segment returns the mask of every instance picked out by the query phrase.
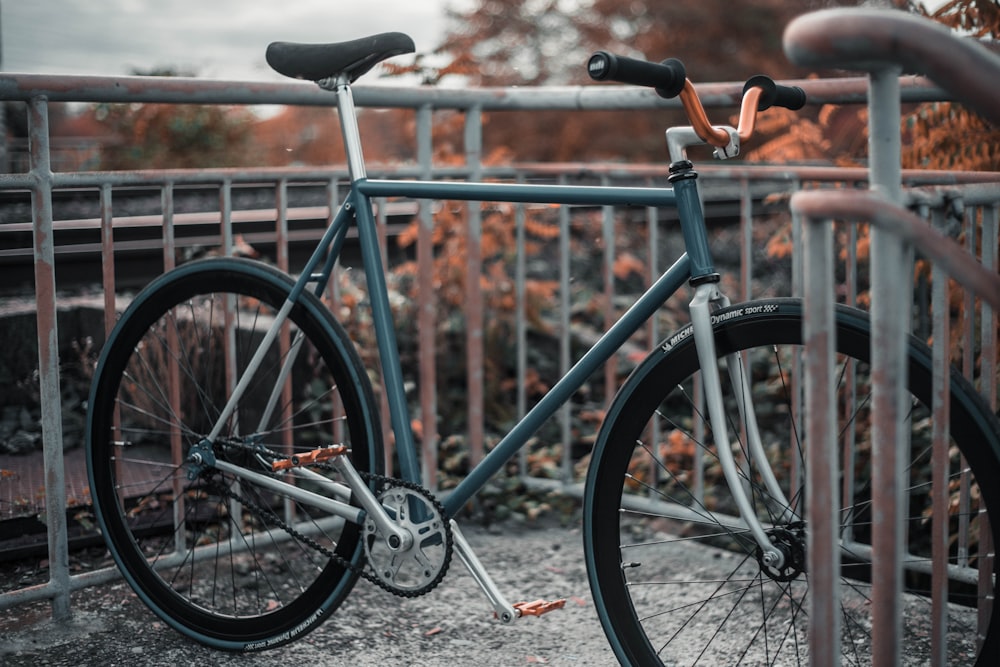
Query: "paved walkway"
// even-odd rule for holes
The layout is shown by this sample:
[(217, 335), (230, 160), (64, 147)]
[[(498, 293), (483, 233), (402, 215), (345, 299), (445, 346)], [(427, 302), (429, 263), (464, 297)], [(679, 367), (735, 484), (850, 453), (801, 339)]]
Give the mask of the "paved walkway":
[(73, 619), (65, 625), (50, 621), (48, 604), (36, 603), (0, 613), (0, 665), (8, 667), (117, 665), (171, 667), (200, 664), (267, 667), (348, 665), (355, 667), (394, 665), (437, 667), (540, 665), (611, 666), (616, 664), (596, 617), (584, 568), (579, 527), (564, 528), (553, 522), (532, 528), (509, 522), (498, 532), (464, 526), (466, 536), (505, 594), (514, 600), (567, 597), (566, 608), (539, 618), (527, 618), (507, 627), (494, 620), (487, 602), (457, 559), (443, 584), (429, 595), (414, 599), (400, 599), (361, 581), (343, 606), (319, 628), (297, 642), (273, 651), (245, 656), (223, 653), (195, 644), (154, 617), (123, 582), (81, 591), (73, 596)]

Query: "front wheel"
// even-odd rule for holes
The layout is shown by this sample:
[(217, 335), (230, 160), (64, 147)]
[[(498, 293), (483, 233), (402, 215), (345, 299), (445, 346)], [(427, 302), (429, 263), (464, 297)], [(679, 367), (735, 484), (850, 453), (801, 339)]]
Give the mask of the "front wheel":
[[(311, 473), (274, 471), (274, 462), (337, 445), (346, 447), (356, 470), (380, 472), (382, 464), (382, 444), (369, 381), (350, 339), (316, 296), (303, 292), (271, 346), (260, 347), (294, 285), (288, 276), (257, 262), (226, 258), (190, 263), (160, 277), (138, 296), (123, 315), (106, 344), (92, 386), (88, 419), (88, 464), (94, 508), (109, 549), (128, 582), (148, 606), (171, 626), (196, 640), (220, 649), (247, 651), (279, 646), (316, 627), (348, 595), (364, 557), (360, 526), (340, 514), (297, 499), (283, 489), (306, 490), (348, 501), (351, 493), (328, 464), (317, 465)], [(244, 377), (247, 388), (227, 419), (221, 417), (235, 386)], [(258, 477), (236, 476), (217, 467), (221, 461), (248, 470)], [(191, 461), (193, 451), (210, 463), (200, 467)], [(246, 372), (259, 348), (256, 371)], [(221, 432), (208, 438), (221, 419)], [(289, 483), (277, 487), (262, 478)]]
[[(718, 355), (741, 354), (766, 454), (788, 505), (782, 507), (764, 487), (755, 462), (749, 459), (736, 401), (724, 385), (730, 439), (740, 461), (744, 489), (770, 539), (790, 556), (781, 571), (767, 567), (754, 539), (743, 526), (721, 471), (701, 396), (700, 371), (690, 327), (673, 335), (643, 361), (616, 396), (600, 432), (589, 467), (584, 508), (584, 543), (591, 586), (603, 627), (621, 663), (628, 665), (806, 664), (810, 660), (807, 633), (810, 586), (806, 562), (805, 453), (802, 387), (795, 380), (802, 352), (802, 305), (798, 300), (777, 300), (737, 306), (718, 312), (713, 320)], [(1000, 612), (994, 608), (999, 562), (992, 554), (990, 534), (1000, 536), (1000, 426), (969, 384), (953, 373), (951, 381), (949, 464), (942, 483), (931, 474), (931, 351), (914, 338), (909, 347), (910, 430), (905, 517), (906, 547), (903, 636), (899, 646), (902, 664), (930, 664), (931, 573), (936, 566), (948, 566), (947, 664), (990, 664), (1000, 652)], [(841, 664), (871, 664), (871, 519), (869, 322), (862, 312), (839, 307), (836, 318), (841, 507)], [(931, 556), (933, 486), (944, 483), (953, 502), (948, 521), (951, 548), (945, 563), (935, 563)]]

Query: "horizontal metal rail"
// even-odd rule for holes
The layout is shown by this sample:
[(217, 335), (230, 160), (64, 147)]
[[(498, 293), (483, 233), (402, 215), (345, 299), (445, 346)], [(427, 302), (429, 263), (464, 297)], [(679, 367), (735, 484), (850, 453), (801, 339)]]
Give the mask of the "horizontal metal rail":
[[(335, 98), (311, 83), (257, 83), (209, 80), (178, 77), (74, 76), (1, 73), (0, 78), (0, 99), (27, 101), (38, 96), (53, 102), (159, 103), (257, 105), (333, 106)], [(664, 108), (682, 108), (679, 99), (663, 99), (650, 89), (622, 86), (565, 86), (459, 89), (357, 85), (354, 89), (355, 104), (364, 107), (391, 108), (424, 108), (471, 110), (598, 110)], [(868, 83), (862, 76), (835, 80), (806, 79), (789, 82), (805, 89), (811, 104), (865, 103)], [(739, 107), (743, 83), (704, 83), (695, 85), (705, 107)], [(945, 92), (921, 77), (908, 77), (900, 84), (906, 102), (940, 101), (950, 99)]]

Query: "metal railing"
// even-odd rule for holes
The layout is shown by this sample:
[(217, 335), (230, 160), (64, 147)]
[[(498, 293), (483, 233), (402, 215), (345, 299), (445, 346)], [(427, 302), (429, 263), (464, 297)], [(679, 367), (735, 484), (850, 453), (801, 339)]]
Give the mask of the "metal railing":
[[(139, 185), (157, 191), (163, 232), (155, 238), (163, 271), (175, 264), (177, 251), (188, 242), (182, 231), (188, 220), (175, 211), (177, 192), (193, 184), (212, 187), (218, 194), (218, 209), (196, 222), (212, 224), (220, 253), (233, 254), (244, 221), (232, 202), (241, 188), (262, 187), (274, 193), (274, 219), (269, 231), (255, 226), (251, 240), (274, 238), (273, 260), (282, 269), (296, 271), (289, 245), (313, 233), (290, 228), (289, 221), (299, 215), (327, 220), (334, 215), (346, 174), (337, 169), (224, 169), (204, 171), (52, 172), (47, 119), (49, 102), (87, 102), (330, 105), (330, 96), (306, 84), (256, 84), (173, 79), (0, 75), (0, 99), (26, 101), (30, 112), (31, 172), (0, 175), (0, 189), (32, 192), (32, 232), (39, 349), (38, 380), (41, 393), (49, 582), (0, 593), (0, 610), (30, 601), (51, 600), (55, 618), (69, 616), (69, 592), (117, 577), (115, 570), (106, 568), (70, 576), (66, 514), (67, 488), (60, 407), (58, 310), (61, 306), (54, 271), (64, 253), (100, 250), (103, 278), (101, 304), (105, 328), (110, 328), (120, 307), (115, 268), (133, 249), (116, 242), (115, 233), (146, 221), (123, 220), (114, 207), (117, 194)], [(533, 180), (664, 183), (663, 167), (573, 164), (537, 164), (495, 168), (482, 165), (482, 114), (493, 110), (666, 108), (677, 106), (646, 91), (613, 87), (525, 89), (439, 90), (358, 87), (355, 98), (361, 106), (415, 109), (417, 164), (390, 170), (381, 175), (409, 177), (472, 177)], [(760, 225), (788, 212), (784, 204), (771, 204), (768, 195), (833, 185), (854, 187), (868, 183), (867, 169), (769, 167), (737, 164), (699, 168), (711, 224), (731, 230), (733, 299), (800, 292), (804, 274), (800, 252), (794, 251), (786, 276), (774, 280), (771, 263), (761, 270)], [(640, 272), (648, 280), (664, 266), (663, 246), (670, 246), (672, 212), (653, 209), (561, 209), (541, 212), (560, 232), (549, 257), (557, 270), (545, 279), (556, 284), (557, 301), (545, 315), (562, 372), (572, 363), (575, 340), (590, 333), (574, 327), (572, 291), (582, 284), (572, 274), (571, 230), (582, 227), (600, 255), (601, 276), (588, 289), (603, 295), (598, 320), (613, 317), (624, 282), (614, 277), (622, 226), (639, 227), (648, 243)], [(514, 397), (516, 415), (525, 413), (532, 398), (527, 392), (530, 326), (524, 289), (537, 269), (527, 264), (528, 228), (537, 211), (520, 204), (511, 209), (516, 247), (510, 273), (515, 294)], [(470, 404), (465, 437), (473, 459), (488, 446), (490, 435), (482, 386), (484, 317), (480, 292), (474, 289), (465, 295), (465, 341)], [(422, 445), (434, 458), (452, 432), (437, 422), (439, 389), (434, 381), (434, 327), (419, 327), (415, 369)], [(551, 479), (533, 481), (534, 486), (572, 491), (578, 486), (573, 453), (577, 412), (570, 406), (560, 413), (552, 438), (559, 459), (527, 450), (518, 462), (523, 476), (545, 467)], [(70, 250), (56, 244), (52, 192), (72, 189), (96, 198), (99, 216), (86, 222), (100, 230), (100, 243)], [(440, 108), (466, 111), (465, 166), (441, 169), (431, 162), (432, 113)], [(1000, 202), (1000, 192), (992, 175), (922, 171), (903, 174), (906, 184), (928, 188), (946, 183), (949, 193), (965, 190), (968, 206)], [(806, 90), (812, 104), (865, 102), (868, 81), (853, 79), (795, 81)], [(416, 252), (419, 295), (430, 300), (434, 292), (428, 231), (434, 226), (434, 204), (424, 203), (415, 210), (421, 233)], [(742, 83), (698, 85), (707, 107), (735, 107), (742, 92)], [(902, 100), (912, 102), (951, 98), (918, 76), (899, 79)], [(630, 352), (645, 350), (679, 324), (669, 303), (659, 321), (652, 321)], [(290, 190), (319, 184), (328, 200), (315, 211), (299, 212), (290, 201)], [(631, 362), (627, 351), (616, 368), (611, 364), (598, 384), (607, 401)], [(467, 223), (474, 238), (484, 222), (479, 206), (467, 210)], [(954, 200), (930, 196), (925, 203), (930, 212), (945, 210)], [(441, 488), (437, 465), (427, 465), (427, 486)], [(466, 269), (472, 276), (483, 272), (482, 259), (475, 252)], [(383, 223), (393, 215), (392, 202), (379, 202), (379, 218)], [(860, 288), (848, 285), (846, 297), (853, 301)], [(420, 302), (415, 309), (426, 313), (433, 302)]]
[[(818, 593), (810, 599), (810, 629), (811, 665), (837, 665), (840, 651), (839, 527), (836, 481), (825, 471), (837, 469), (838, 436), (835, 425), (832, 257), (832, 220), (865, 221), (871, 223), (872, 363), (872, 657), (875, 667), (900, 665), (903, 619), (904, 563), (907, 557), (906, 536), (898, 527), (906, 509), (904, 456), (910, 435), (903, 430), (910, 407), (903, 391), (907, 384), (906, 337), (911, 326), (909, 285), (899, 277), (912, 273), (914, 248), (933, 264), (933, 351), (934, 478), (940, 487), (947, 474), (949, 354), (948, 277), (958, 280), (966, 292), (966, 344), (971, 348), (975, 317), (974, 296), (979, 296), (982, 339), (979, 385), (993, 411), (997, 409), (996, 313), (1000, 305), (1000, 277), (997, 273), (998, 205), (989, 195), (982, 210), (965, 217), (967, 249), (901, 207), (911, 202), (926, 211), (928, 202), (904, 192), (901, 170), (899, 77), (903, 70), (922, 72), (993, 123), (1000, 123), (1000, 93), (994, 84), (1000, 76), (1000, 57), (977, 43), (960, 39), (938, 24), (899, 12), (871, 10), (830, 10), (799, 17), (785, 31), (784, 47), (793, 63), (811, 67), (837, 67), (869, 73), (869, 156), (871, 167), (871, 194), (846, 198), (839, 193), (796, 193), (792, 210), (810, 221), (805, 231), (809, 267), (805, 323), (808, 404), (810, 408), (809, 441), (808, 517), (813, 545), (808, 556), (811, 588)], [(935, 533), (931, 615), (931, 665), (947, 665), (948, 596), (946, 560), (948, 533), (939, 529)], [(979, 614), (978, 645), (982, 645), (994, 592), (994, 538), (986, 521), (981, 521), (977, 581), (986, 614)], [(936, 528), (948, 517), (947, 489), (937, 492), (932, 515)], [(972, 380), (974, 353), (968, 352), (966, 372)], [(977, 252), (977, 219), (982, 226), (981, 253)]]

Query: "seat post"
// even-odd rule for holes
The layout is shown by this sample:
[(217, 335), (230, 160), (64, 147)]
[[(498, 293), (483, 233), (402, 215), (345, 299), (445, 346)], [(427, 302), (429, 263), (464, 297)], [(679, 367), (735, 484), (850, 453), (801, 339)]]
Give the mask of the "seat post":
[(322, 88), (335, 91), (337, 95), (337, 105), (349, 172), (352, 183), (367, 177), (359, 129), (358, 127), (356, 109), (350, 82), (347, 76), (342, 75), (335, 78), (319, 82)]

